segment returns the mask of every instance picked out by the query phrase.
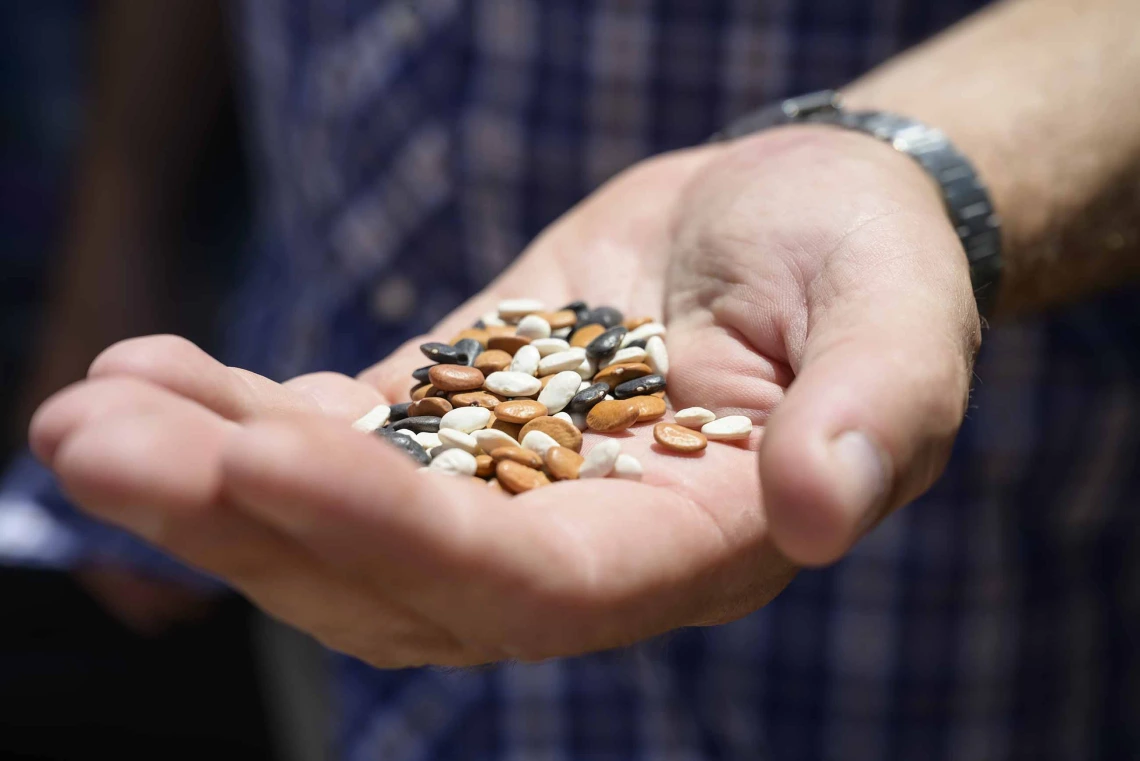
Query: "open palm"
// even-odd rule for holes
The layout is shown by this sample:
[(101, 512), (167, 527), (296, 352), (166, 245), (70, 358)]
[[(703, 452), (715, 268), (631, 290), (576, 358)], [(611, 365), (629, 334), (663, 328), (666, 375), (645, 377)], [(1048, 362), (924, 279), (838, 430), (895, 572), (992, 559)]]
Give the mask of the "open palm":
[[(228, 581), (263, 608), (340, 650), (385, 667), (428, 663), (453, 665), (570, 654), (625, 644), (672, 628), (728, 621), (763, 605), (789, 583), (797, 560), (822, 563), (839, 555), (869, 521), (930, 485), (960, 420), (977, 332), (967, 279), (956, 242), (921, 174), (866, 138), (810, 128), (778, 132), (736, 145), (671, 154), (636, 166), (607, 185), (545, 232), (506, 274), (444, 321), (430, 338), (442, 341), (506, 297), (536, 297), (553, 307), (578, 298), (666, 319), (670, 357), (669, 396), (673, 407), (698, 405), (765, 424), (746, 445), (714, 444), (698, 455), (678, 456), (658, 449), (645, 425), (618, 436), (646, 470), (642, 483), (610, 479), (562, 482), (511, 498), (463, 479), (425, 477), (384, 441), (352, 431), (346, 423), (377, 404), (405, 400), (411, 372), (422, 363), (417, 339), (355, 379), (322, 372), (280, 384), (221, 365), (182, 339), (159, 336), (118, 343), (95, 361), (87, 379), (45, 403), (32, 425), (32, 446), (82, 506)], [(867, 433), (875, 446), (828, 448), (853, 428)], [(878, 476), (853, 482), (835, 463), (877, 467)], [(852, 506), (874, 501), (870, 519)]]

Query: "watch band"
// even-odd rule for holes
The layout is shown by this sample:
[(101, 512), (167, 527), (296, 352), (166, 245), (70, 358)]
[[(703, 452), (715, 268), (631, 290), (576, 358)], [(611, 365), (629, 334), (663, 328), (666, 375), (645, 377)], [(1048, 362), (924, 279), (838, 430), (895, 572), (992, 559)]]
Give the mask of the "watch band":
[(994, 210), (988, 193), (968, 159), (958, 151), (941, 131), (908, 118), (889, 113), (872, 111), (848, 111), (842, 108), (839, 93), (828, 90), (789, 99), (745, 115), (714, 136), (713, 141), (732, 139), (773, 127), (796, 123), (815, 123), (830, 124), (865, 133), (888, 144), (917, 161), (941, 188), (945, 207), (965, 251), (970, 269), (972, 284), (979, 311), (984, 316), (990, 316), (998, 294), (1002, 267), (1000, 221)]

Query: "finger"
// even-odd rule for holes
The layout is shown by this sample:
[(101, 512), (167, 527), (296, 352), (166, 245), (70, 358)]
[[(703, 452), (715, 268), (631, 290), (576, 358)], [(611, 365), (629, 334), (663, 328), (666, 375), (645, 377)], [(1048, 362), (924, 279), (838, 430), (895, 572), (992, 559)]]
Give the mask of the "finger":
[[(756, 477), (733, 480), (721, 493), (732, 507), (716, 517), (679, 491), (624, 481), (563, 482), (509, 500), (468, 479), (418, 472), (401, 455), (373, 437), (354, 436), (317, 418), (262, 421), (234, 435), (226, 454), (226, 494), (242, 507), (334, 562), (400, 596), (400, 601), (462, 633), (465, 644), (507, 657), (543, 657), (623, 644), (677, 626), (745, 610), (731, 605), (758, 590), (731, 589), (731, 579), (789, 579), (792, 567), (777, 553), (766, 551), (762, 517), (755, 503)], [(758, 574), (739, 574), (742, 565)]]
[(944, 224), (896, 218), (857, 245), (874, 247), (861, 252), (857, 279), (839, 257), (837, 267), (825, 275), (826, 296), (817, 298), (800, 369), (784, 400), (769, 421), (760, 454), (761, 483), (775, 542), (791, 559), (814, 566), (836, 560), (869, 527), (891, 509), (914, 498), (930, 486), (943, 467), (965, 410), (973, 357), (978, 339), (978, 325), (963, 254)]
[(455, 663), (471, 661), (471, 653), (460, 653), (450, 633), (381, 600), (373, 591), (346, 580), (317, 561), (304, 547), (234, 510), (218, 499), (221, 449), (232, 424), (171, 393), (166, 409), (93, 422), (70, 434), (60, 447), (56, 468), (65, 490), (92, 514), (127, 529), (194, 566), (226, 580), (270, 613), (310, 632), (332, 646), (351, 651), (379, 665), (401, 666), (431, 661)]

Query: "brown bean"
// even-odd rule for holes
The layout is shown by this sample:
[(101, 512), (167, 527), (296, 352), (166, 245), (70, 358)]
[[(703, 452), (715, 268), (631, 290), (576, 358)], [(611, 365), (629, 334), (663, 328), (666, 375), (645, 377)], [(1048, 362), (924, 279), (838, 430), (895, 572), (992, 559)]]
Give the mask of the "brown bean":
[(559, 445), (577, 452), (581, 450), (582, 444), (582, 434), (575, 426), (560, 418), (550, 416), (536, 417), (522, 427), (519, 438), (521, 442), (531, 430), (538, 430), (548, 435), (556, 441)]
[(429, 371), (429, 378), (432, 385), (447, 392), (476, 390), (481, 388), (486, 377), (479, 369), (463, 365), (447, 364), (438, 364), (431, 367)]
[(506, 370), (510, 366), (512, 359), (512, 355), (504, 351), (496, 349), (482, 352), (476, 358), (473, 366), (478, 369), (486, 375), (496, 372)]
[(495, 448), (490, 455), (495, 462), (499, 462), (505, 460), (509, 460), (531, 468), (541, 468), (543, 463), (543, 458), (538, 453), (531, 450), (518, 447), (503, 446)]
[(638, 423), (659, 419), (666, 413), (666, 405), (663, 399), (653, 396), (639, 396), (628, 399), (637, 404), (639, 409)]
[(490, 409), (494, 409), (503, 399), (494, 394), (484, 391), (470, 391), (466, 392), (454, 393), (449, 397), (452, 407), (478, 406)]
[(517, 423), (513, 423), (498, 419), (492, 412), (492, 418), (486, 427), (503, 432), (515, 439), (518, 440), (522, 425)]
[(611, 401), (603, 401), (594, 406), (587, 415), (587, 424), (590, 429), (601, 432), (614, 432), (624, 430), (637, 421), (640, 411), (638, 405), (630, 400), (613, 400)]
[(512, 494), (519, 494), (542, 486), (549, 485), (550, 481), (544, 473), (540, 471), (509, 460), (499, 461), (496, 467), (496, 476), (502, 488)]
[(622, 325), (631, 331), (643, 325), (654, 321), (653, 317), (639, 317), (635, 318), (627, 318), (623, 320)]
[(488, 349), (504, 351), (512, 356), (522, 347), (530, 343), (530, 339), (524, 336), (512, 335), (494, 336), (489, 339), (488, 345)]
[(486, 454), (481, 454), (476, 456), (476, 476), (482, 478), (486, 478), (494, 475), (495, 469), (495, 463), (491, 456)]
[(577, 321), (577, 316), (575, 312), (571, 310), (561, 310), (556, 312), (546, 312), (538, 314), (550, 325), (552, 330), (556, 330), (574, 326)]
[(555, 446), (549, 448), (546, 452), (544, 459), (547, 471), (556, 480), (569, 480), (578, 478), (578, 472), (584, 460), (583, 456), (574, 451), (561, 446)]
[(408, 417), (427, 416), (441, 417), (453, 408), (452, 404), (448, 400), (437, 397), (426, 397), (411, 404), (408, 410)]
[(536, 418), (547, 415), (547, 408), (539, 402), (525, 399), (514, 399), (502, 403), (495, 408), (495, 414), (498, 419), (511, 423), (526, 424)]
[(489, 339), (500, 336), (510, 336), (514, 335), (516, 331), (516, 327), (511, 325), (497, 325), (495, 326), (488, 326), (484, 329), (488, 332)]
[(673, 423), (661, 422), (654, 425), (653, 434), (658, 444), (669, 450), (686, 453), (696, 452), (705, 449), (707, 445), (707, 438), (699, 432)]
[(593, 379), (594, 383), (606, 383), (611, 390), (621, 383), (643, 377), (652, 373), (648, 365), (641, 363), (620, 363), (605, 367), (596, 374)]
[(461, 331), (453, 337), (449, 343), (454, 346), (457, 342), (466, 338), (474, 339), (484, 346), (486, 346), (490, 337), (487, 329), (473, 328), (468, 328)]
[(423, 384), (413, 389), (410, 395), (411, 401), (418, 401), (430, 396), (434, 396), (436, 390), (432, 384), (429, 383)]
[(585, 347), (595, 338), (605, 332), (606, 328), (599, 324), (594, 323), (584, 326), (575, 331), (571, 337), (569, 342), (572, 347)]

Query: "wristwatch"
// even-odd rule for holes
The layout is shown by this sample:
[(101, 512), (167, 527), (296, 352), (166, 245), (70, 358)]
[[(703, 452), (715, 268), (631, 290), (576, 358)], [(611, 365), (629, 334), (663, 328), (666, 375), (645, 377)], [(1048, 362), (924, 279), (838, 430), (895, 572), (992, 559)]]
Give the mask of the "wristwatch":
[(969, 161), (951, 143), (941, 131), (906, 117), (878, 111), (847, 111), (842, 107), (838, 91), (826, 90), (788, 99), (745, 115), (714, 136), (711, 141), (729, 140), (777, 126), (799, 123), (829, 124), (865, 133), (888, 144), (917, 161), (940, 187), (946, 210), (955, 228), (967, 256), (973, 288), (979, 311), (984, 318), (990, 315), (998, 293), (1002, 266), (1000, 224), (987, 191)]

